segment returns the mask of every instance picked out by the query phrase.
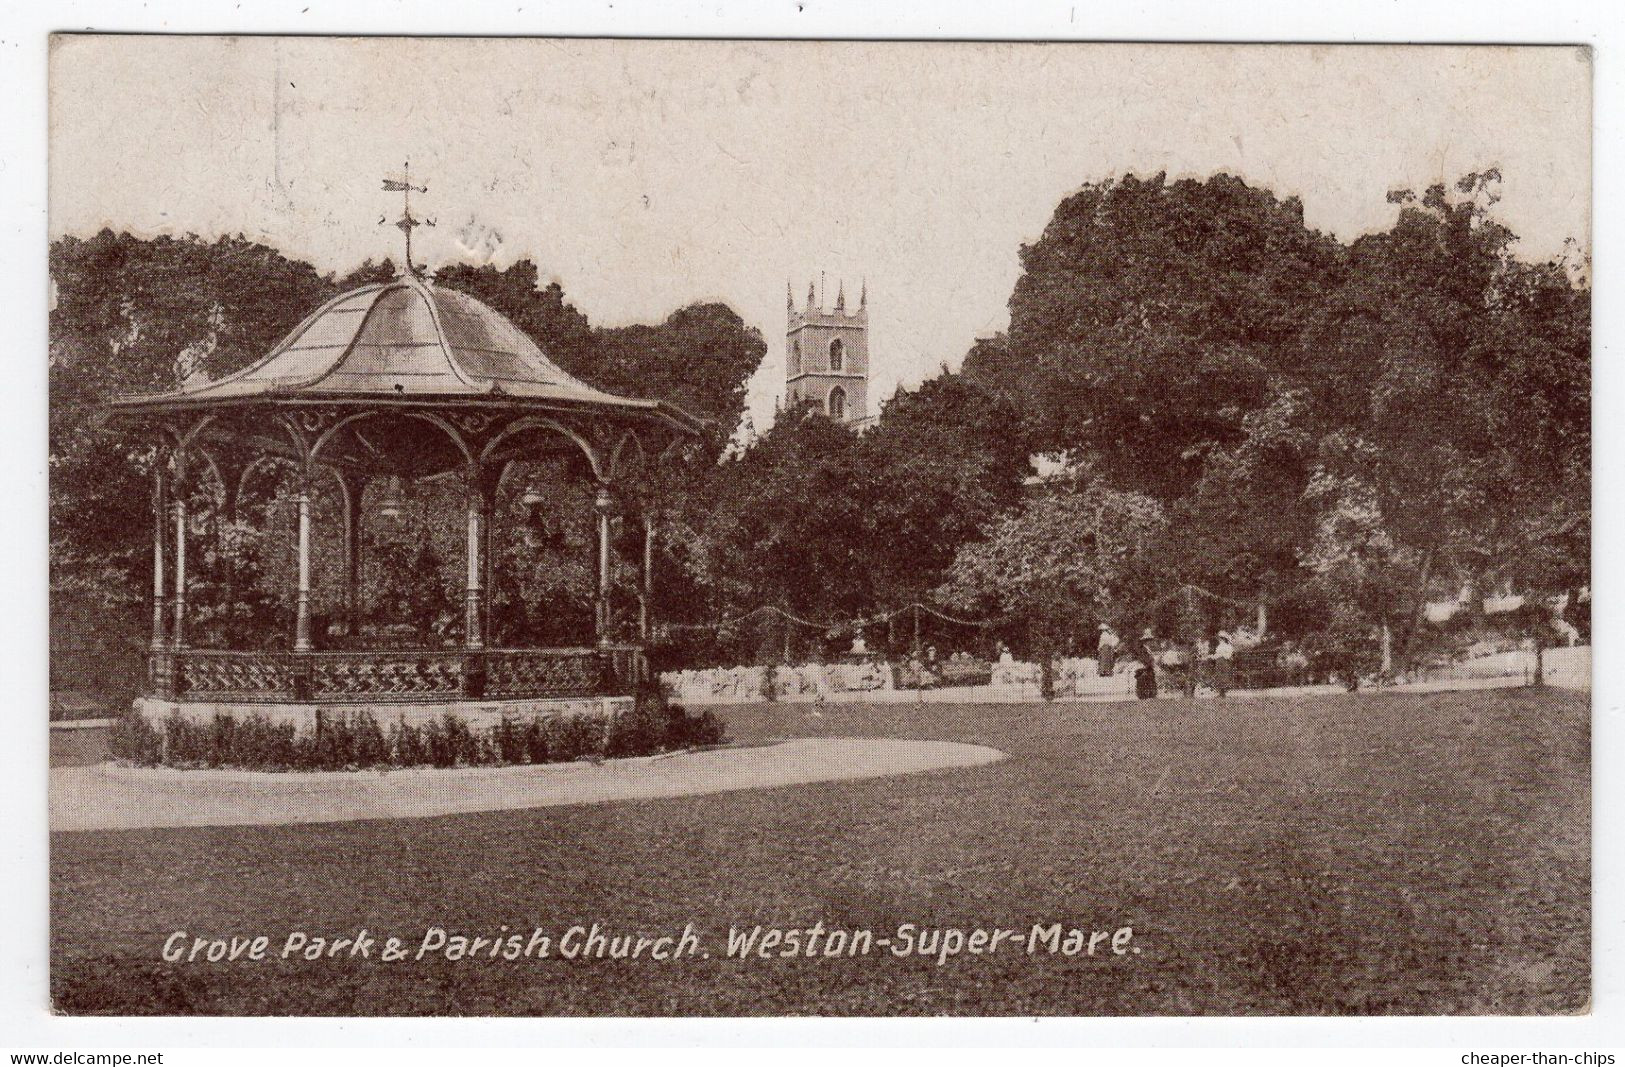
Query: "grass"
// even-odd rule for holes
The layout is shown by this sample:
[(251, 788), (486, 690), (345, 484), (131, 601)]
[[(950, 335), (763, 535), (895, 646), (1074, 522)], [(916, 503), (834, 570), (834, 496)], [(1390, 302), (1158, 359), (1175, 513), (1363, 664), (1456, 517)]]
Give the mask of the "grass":
[(110, 758), (108, 728), (89, 728), (68, 730), (50, 730), (50, 766), (84, 766), (102, 762)]
[[(1448, 694), (1042, 706), (909, 705), (748, 707), (724, 711), (731, 735), (748, 743), (793, 736), (919, 737), (992, 744), (1012, 757), (981, 768), (670, 800), (333, 825), (55, 834), (52, 841), (53, 991), (58, 1011), (207, 1014), (1266, 1014), (1578, 1012), (1589, 1003), (1589, 709), (1585, 697), (1553, 691), (1506, 690)], [(1012, 952), (935, 962), (882, 956), (855, 959), (621, 960), (162, 963), (158, 950), (169, 933), (351, 936), (358, 927), (415, 941), (432, 924), (469, 935), (596, 922), (619, 932), (677, 930), (690, 921), (716, 946), (731, 925), (811, 925), (890, 929), (900, 924), (1027, 927), (1039, 921), (1106, 929), (1131, 924), (1140, 955), (1066, 958)]]

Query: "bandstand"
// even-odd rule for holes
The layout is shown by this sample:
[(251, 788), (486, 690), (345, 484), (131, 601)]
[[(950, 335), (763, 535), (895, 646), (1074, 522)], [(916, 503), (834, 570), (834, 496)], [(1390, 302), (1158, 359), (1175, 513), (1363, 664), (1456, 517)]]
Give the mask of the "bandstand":
[[(701, 420), (662, 402), (611, 395), (569, 376), (506, 318), (468, 295), (436, 285), (410, 270), (393, 280), (348, 291), (316, 310), (266, 356), (238, 373), (164, 394), (124, 398), (111, 403), (111, 416), (144, 427), (160, 451), (154, 479), (152, 622), (147, 695), (140, 703), (148, 716), (259, 715), (298, 722), (347, 708), (418, 719), (455, 711), (476, 720), (593, 705), (607, 711), (624, 704), (644, 666), (641, 643), (614, 640), (611, 628), (611, 520), (627, 467), (671, 450), (698, 432)], [(570, 648), (494, 648), (487, 644), (493, 505), (505, 474), (514, 463), (550, 460), (563, 454), (596, 483), (595, 632)], [(249, 470), (269, 460), (292, 466), (296, 489), (297, 582), (292, 623), (279, 648), (195, 648), (188, 643), (188, 485), (210, 479), (225, 515), (232, 516)], [(466, 568), (459, 640), (430, 647), (353, 647), (361, 611), (362, 489), (379, 477), (401, 486), (425, 479), (458, 479), (466, 508)], [(323, 478), (336, 485), (343, 515), (344, 614), (350, 619), (350, 647), (330, 650), (313, 631), (312, 564), (313, 492)], [(647, 635), (650, 526), (646, 521), (639, 633)]]

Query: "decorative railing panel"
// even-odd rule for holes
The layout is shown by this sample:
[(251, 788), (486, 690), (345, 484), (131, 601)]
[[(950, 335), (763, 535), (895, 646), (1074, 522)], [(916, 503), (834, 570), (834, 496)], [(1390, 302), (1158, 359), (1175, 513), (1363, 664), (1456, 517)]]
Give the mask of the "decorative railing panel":
[(428, 702), (465, 699), (585, 698), (630, 693), (640, 671), (641, 649), (620, 645), (614, 648), (457, 650), (334, 652), (263, 652), (200, 650), (167, 650), (151, 654), (150, 677), (155, 695), (194, 701), (265, 703), (355, 703)]
[(610, 690), (604, 654), (596, 650), (494, 650), (485, 655), (486, 672), (485, 695), (491, 699), (503, 699), (537, 697), (589, 697), (604, 694)]
[(174, 691), (201, 699), (245, 701), (292, 701), (296, 699), (298, 672), (292, 654), (211, 651), (158, 654), (171, 660), (170, 676)]
[(308, 654), (312, 700), (320, 701), (401, 701), (453, 699), (463, 694), (462, 679), (465, 667), (462, 656), (456, 653), (438, 652), (345, 652)]

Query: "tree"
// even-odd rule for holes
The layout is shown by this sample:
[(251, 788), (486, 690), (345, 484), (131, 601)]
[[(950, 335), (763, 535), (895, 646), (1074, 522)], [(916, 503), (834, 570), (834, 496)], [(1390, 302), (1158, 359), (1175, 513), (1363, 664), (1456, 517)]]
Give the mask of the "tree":
[(853, 486), (864, 493), (869, 583), (879, 604), (893, 608), (921, 597), (940, 583), (960, 546), (979, 537), (989, 517), (1015, 506), (1031, 465), (1015, 407), (968, 376), (945, 371), (912, 390), (899, 389), (883, 409), (873, 428), (860, 438)]
[(1022, 507), (992, 521), (983, 540), (962, 546), (939, 593), (946, 601), (965, 610), (1008, 615), (1026, 630), (1035, 653), (1047, 660), (1096, 620), (1127, 618), (1154, 597), (1159, 581), (1160, 541), (1168, 527), (1163, 505), (1142, 494), (1128, 493), (1081, 481), (1027, 498)]
[[(1515, 237), (1492, 217), (1500, 174), (1489, 171), (1462, 177), (1452, 197), (1444, 186), (1390, 195), (1402, 208), (1392, 229), (1354, 242), (1344, 282), (1306, 336), (1318, 351), (1318, 374), (1305, 376), (1319, 428), (1310, 474), (1324, 514), (1336, 514), (1352, 497), (1382, 538), (1383, 550), (1364, 559), (1364, 595), (1343, 605), (1346, 612), (1362, 605), (1372, 627), (1394, 634), (1396, 655), (1406, 659), (1430, 591), (1498, 583), (1576, 583), (1589, 566), (1589, 297), (1556, 265), (1530, 266), (1512, 256)], [(1325, 549), (1328, 524), (1322, 520), (1318, 547)]]
[(1198, 482), (1208, 455), (1245, 437), (1244, 418), (1267, 403), (1270, 381), (1301, 328), (1306, 310), (1318, 304), (1338, 273), (1337, 243), (1305, 227), (1297, 199), (1280, 200), (1229, 175), (1170, 183), (1160, 174), (1146, 180), (1129, 177), (1086, 186), (1059, 205), (1039, 241), (1021, 249), (1023, 271), (1011, 296), (1008, 356), (996, 344), (977, 356), (978, 373), (1017, 397), (1032, 423), (1035, 448), (1070, 452), (1120, 488), (1172, 501)]
[[(1587, 272), (1566, 255), (1546, 264), (1508, 263), (1500, 289), (1498, 311), (1478, 344), (1492, 354), (1494, 373), (1487, 379), (1494, 389), (1496, 464), (1500, 475), (1495, 498), (1503, 512), (1488, 536), (1489, 581), (1523, 591), (1541, 605), (1560, 599), (1572, 607), (1591, 578), (1590, 292)], [(1542, 640), (1544, 626), (1537, 620), (1534, 636)]]
[(1321, 624), (1323, 646), (1351, 683), (1370, 666), (1369, 652), (1374, 634), (1380, 634), (1380, 667), (1385, 674), (1392, 669), (1391, 624), (1398, 604), (1428, 587), (1429, 556), (1396, 541), (1381, 508), (1378, 491), (1358, 471), (1360, 459), (1371, 460), (1373, 449), (1361, 443), (1336, 436), (1322, 445), (1325, 454), (1347, 451), (1347, 461), (1318, 469), (1305, 494), (1316, 509), (1316, 531), (1304, 554), (1304, 565), (1329, 611)]
[(1266, 403), (1242, 418), (1242, 441), (1210, 451), (1194, 489), (1169, 506), (1170, 528), (1165, 569), (1168, 579), (1196, 584), (1236, 601), (1249, 601), (1264, 608), (1264, 626), (1272, 616), (1276, 628), (1295, 632), (1302, 624), (1303, 589), (1302, 552), (1314, 535), (1315, 506), (1306, 493), (1316, 430), (1308, 425), (1304, 390), (1276, 381)]
[(128, 431), (103, 425), (100, 406), (114, 396), (171, 389), (193, 375), (217, 377), (242, 367), (265, 352), (331, 291), (331, 283), (308, 266), (239, 236), (206, 242), (194, 236), (145, 240), (105, 230), (88, 240), (69, 237), (53, 242), (49, 257), (54, 299), (50, 315), (49, 387), (50, 525), (53, 585), (87, 592), (109, 607), (129, 608), (141, 597), (150, 526), (152, 443)]
[[(1059, 205), (1039, 241), (1023, 249), (1009, 332), (976, 341), (962, 367), (894, 395), (866, 435), (807, 410), (786, 411), (768, 433), (740, 436), (748, 380), (766, 352), (761, 335), (724, 304), (689, 304), (657, 323), (596, 329), (534, 265), (443, 267), (436, 283), (467, 292), (507, 316), (567, 372), (605, 390), (669, 401), (710, 420), (703, 441), (623, 479), (633, 507), (613, 528), (617, 589), (637, 587), (644, 505), (657, 517), (656, 617), (698, 623), (767, 605), (831, 623), (897, 607), (934, 588), (968, 613), (1015, 615), (1035, 645), (1053, 649), (1097, 615), (1128, 616), (1180, 582), (1271, 607), (1272, 629), (1325, 637), (1350, 664), (1389, 635), (1396, 659), (1412, 657), (1425, 601), (1466, 584), (1523, 591), (1534, 605), (1583, 599), (1590, 556), (1590, 293), (1588, 264), (1572, 250), (1548, 263), (1523, 262), (1494, 212), (1499, 175), (1489, 170), (1421, 193), (1397, 192), (1394, 225), (1345, 246), (1304, 226), (1300, 206), (1223, 174), (1201, 181), (1126, 178), (1087, 186)], [(367, 262), (339, 280), (242, 238), (146, 240), (108, 232), (51, 246), (51, 578), (128, 613), (147, 586), (151, 444), (97, 419), (106, 399), (227, 373), (260, 356), (320, 302), (345, 289), (395, 276), (391, 264)], [(594, 533), (583, 486), (537, 470), (543, 506), (526, 510), (515, 490), (499, 501), (492, 633), (551, 642), (580, 629), (591, 610)], [(287, 609), (287, 508), (259, 536), (221, 521), (204, 493), (191, 510), (204, 544), (192, 568), (201, 623), (210, 595), (239, 600), (260, 627), (282, 627)], [(454, 601), (461, 533), (424, 490), (416, 525), (397, 531), (402, 567), (434, 572)], [(335, 501), (321, 497), (316, 546), (318, 601), (338, 603)], [(1029, 453), (1063, 452), (1073, 479), (1057, 491), (1022, 496)]]
[(702, 451), (707, 462), (719, 458), (740, 424), (744, 412), (747, 383), (765, 355), (766, 345), (757, 329), (746, 324), (729, 306), (718, 303), (695, 303), (676, 310), (660, 324), (601, 329), (594, 333), (592, 365), (583, 372), (588, 381), (608, 390), (666, 401), (708, 420)]
[(865, 523), (866, 499), (859, 470), (859, 443), (854, 430), (807, 407), (785, 411), (753, 447), (715, 467), (700, 494), (708, 511), (697, 525), (698, 539), (689, 561), (711, 594), (716, 614), (738, 613), (770, 604), (818, 620), (849, 620), (875, 608), (867, 575)]
[(1315, 432), (1298, 382), (1307, 351), (1301, 340), (1345, 270), (1341, 246), (1304, 226), (1301, 205), (1222, 174), (1203, 181), (1125, 178), (1087, 186), (1060, 204), (1040, 240), (1022, 251), (1024, 271), (1011, 298), (1011, 334), (981, 341), (966, 359), (965, 372), (1015, 400), (1028, 415), (1034, 449), (1064, 452), (1081, 475), (1164, 501), (1169, 522), (1164, 576), (1261, 602), (1289, 595), (1302, 584), (1297, 559), (1312, 527), (1312, 510), (1304, 499)]

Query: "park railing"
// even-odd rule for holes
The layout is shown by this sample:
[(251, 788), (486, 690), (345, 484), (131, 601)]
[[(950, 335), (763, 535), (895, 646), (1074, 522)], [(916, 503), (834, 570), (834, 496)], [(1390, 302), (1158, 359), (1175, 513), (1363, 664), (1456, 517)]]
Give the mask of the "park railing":
[(1590, 645), (1546, 648), (1539, 654), (1528, 648), (1505, 651), (1451, 663), (1425, 665), (1401, 672), (1398, 679), (1400, 684), (1442, 685), (1454, 682), (1489, 684), (1531, 684), (1539, 678), (1546, 684), (1567, 688), (1586, 690), (1590, 688), (1592, 658)]
[(414, 650), (274, 652), (223, 650), (163, 650), (149, 653), (150, 692), (163, 699), (231, 703), (381, 703), (544, 698), (580, 698), (629, 694), (646, 672), (642, 649), (631, 644), (599, 647), (551, 649)]
[[(916, 662), (891, 663), (879, 658), (859, 663), (812, 663), (702, 668), (667, 672), (660, 679), (675, 700), (691, 704), (842, 701), (1025, 702), (1046, 699), (1119, 701), (1135, 698), (1137, 662), (1120, 660), (1117, 669), (1102, 677), (1093, 659), (1066, 659), (1053, 664), (1047, 693), (1042, 668), (1037, 663), (955, 660), (924, 667)], [(1531, 683), (1535, 679), (1534, 652), (1520, 651), (1405, 673), (1385, 685), (1429, 684), (1441, 687)], [(1306, 665), (1262, 663), (1239, 658), (1227, 678), (1229, 692), (1262, 692), (1345, 685), (1342, 681)], [(1590, 688), (1590, 650), (1586, 647), (1546, 650), (1543, 677), (1548, 684), (1577, 689)], [(1158, 693), (1173, 696), (1193, 689), (1203, 695), (1215, 692), (1219, 680), (1211, 663), (1204, 663), (1192, 678), (1182, 666), (1159, 663), (1155, 668)], [(1362, 684), (1384, 686), (1369, 677)]]
[[(977, 699), (1038, 700), (1045, 696), (1042, 669), (1036, 664), (1017, 661), (945, 660), (932, 664), (874, 659), (861, 662), (788, 664), (703, 668), (665, 672), (660, 678), (675, 700), (695, 704), (722, 704), (764, 701), (812, 702), (829, 699), (889, 701), (903, 700), (968, 701)], [(1123, 699), (1134, 695), (1134, 677), (1126, 668), (1101, 677), (1093, 660), (1077, 659), (1058, 662), (1051, 680), (1051, 695), (1060, 699)]]

